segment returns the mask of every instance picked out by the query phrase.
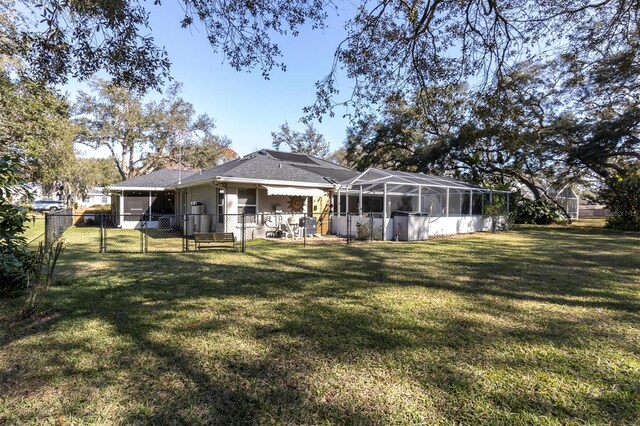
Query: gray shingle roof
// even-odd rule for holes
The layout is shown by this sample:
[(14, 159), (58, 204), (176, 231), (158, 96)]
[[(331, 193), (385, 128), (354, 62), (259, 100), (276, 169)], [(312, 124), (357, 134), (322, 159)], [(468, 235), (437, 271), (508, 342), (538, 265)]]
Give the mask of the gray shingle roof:
[(235, 178), (257, 180), (278, 180), (288, 182), (299, 182), (323, 184), (330, 184), (334, 181), (341, 180), (358, 174), (348, 169), (326, 161), (300, 154), (282, 153), (278, 151), (262, 150), (195, 174), (183, 180), (182, 184), (189, 184), (208, 181), (218, 177)]
[(182, 171), (170, 169), (161, 169), (145, 175), (139, 176), (110, 186), (113, 187), (120, 187), (127, 188), (125, 187), (148, 188), (166, 188), (175, 185), (178, 181), (181, 173), (183, 182), (187, 178), (195, 173), (194, 171), (188, 171), (182, 170)]

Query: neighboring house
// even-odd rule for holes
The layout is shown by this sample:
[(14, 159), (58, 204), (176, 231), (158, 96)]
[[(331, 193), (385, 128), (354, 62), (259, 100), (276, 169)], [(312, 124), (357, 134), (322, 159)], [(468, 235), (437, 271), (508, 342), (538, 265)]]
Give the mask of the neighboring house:
[(111, 196), (109, 192), (105, 192), (103, 187), (93, 187), (88, 190), (86, 195), (82, 198), (77, 200), (78, 206), (83, 207), (88, 207), (96, 205), (104, 205), (111, 204)]
[[(550, 185), (545, 185), (537, 183), (535, 184), (542, 196), (555, 202), (564, 209), (571, 219), (578, 219), (580, 216), (580, 199), (578, 195), (570, 185), (566, 185), (559, 190)], [(523, 184), (515, 187), (520, 190), (523, 197), (533, 200), (535, 197), (531, 190)]]

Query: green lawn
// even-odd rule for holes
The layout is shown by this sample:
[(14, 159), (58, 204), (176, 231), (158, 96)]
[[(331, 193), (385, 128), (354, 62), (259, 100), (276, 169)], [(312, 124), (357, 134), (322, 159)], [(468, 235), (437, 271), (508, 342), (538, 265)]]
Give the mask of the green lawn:
[[(242, 255), (219, 250), (201, 253), (119, 254), (64, 253), (45, 309), (35, 320), (3, 327), (0, 336), (0, 424), (31, 423), (129, 423), (406, 424), (638, 424), (640, 420), (640, 235), (606, 230), (589, 223), (567, 227), (524, 227), (509, 233), (487, 233), (416, 243), (333, 244), (309, 247), (265, 242)], [(6, 316), (12, 307), (5, 305), (0, 313)]]

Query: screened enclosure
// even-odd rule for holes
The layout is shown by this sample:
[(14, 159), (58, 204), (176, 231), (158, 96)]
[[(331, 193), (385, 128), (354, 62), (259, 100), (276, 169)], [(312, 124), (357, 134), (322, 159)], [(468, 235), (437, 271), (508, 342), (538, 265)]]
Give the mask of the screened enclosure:
[[(509, 196), (507, 192), (485, 189), (475, 185), (444, 177), (416, 173), (393, 171), (371, 168), (355, 178), (347, 181), (341, 182), (333, 198), (333, 221), (332, 232), (339, 234), (347, 234), (347, 216), (375, 216), (383, 239), (401, 239), (399, 235), (406, 235), (406, 239), (412, 239), (403, 227), (428, 227), (419, 233), (422, 237), (415, 239), (424, 239), (430, 235), (445, 235), (496, 228), (497, 222), (507, 217), (509, 206)], [(422, 217), (422, 219), (395, 219), (400, 217)]]

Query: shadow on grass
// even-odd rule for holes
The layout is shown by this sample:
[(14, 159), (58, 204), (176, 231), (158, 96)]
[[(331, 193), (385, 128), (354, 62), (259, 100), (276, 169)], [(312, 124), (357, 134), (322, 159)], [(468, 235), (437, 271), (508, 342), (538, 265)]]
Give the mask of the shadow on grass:
[[(637, 419), (638, 372), (600, 368), (592, 352), (604, 344), (619, 352), (599, 354), (609, 359), (622, 352), (638, 355), (638, 349), (623, 332), (639, 325), (638, 250), (633, 236), (622, 239), (606, 231), (595, 240), (592, 230), (559, 230), (523, 229), (517, 242), (502, 241), (499, 234), (416, 244), (378, 244), (305, 249), (298, 246), (265, 246), (244, 256), (220, 253), (159, 254), (111, 257), (65, 253), (60, 271), (79, 278), (78, 285), (56, 289), (52, 305), (66, 314), (22, 334), (6, 334), (2, 346), (21, 344), (26, 353), (45, 352), (39, 366), (28, 367), (31, 358), (14, 355), (0, 381), (0, 392), (12, 398), (23, 397), (16, 384), (32, 381), (29, 396), (57, 381), (81, 382), (90, 389), (105, 383), (116, 387), (124, 408), (118, 423), (387, 423), (391, 418), (417, 422), (424, 413), (399, 405), (385, 406), (383, 400), (396, 398), (409, 405), (402, 395), (387, 395), (387, 383), (368, 377), (375, 372), (391, 371), (391, 381), (406, 381), (420, 387), (426, 398), (436, 400), (437, 420), (445, 422), (472, 421), (549, 416), (556, 421), (627, 422)], [(577, 388), (616, 385), (598, 398), (560, 390), (559, 398), (530, 391), (520, 379), (535, 374), (563, 376)], [(75, 328), (86, 321), (104, 326), (113, 340), (113, 353), (104, 349), (98, 366), (88, 367), (76, 357), (89, 357), (96, 347), (75, 334)], [(480, 371), (495, 370), (507, 378), (492, 384), (482, 383)], [(353, 378), (375, 381), (361, 389), (346, 382)], [(541, 379), (531, 384), (532, 389), (551, 386)], [(332, 366), (341, 366), (347, 373), (334, 373)], [(332, 394), (334, 388), (342, 389), (343, 397)], [(369, 400), (363, 394), (381, 392)], [(505, 350), (515, 346), (515, 355)]]

